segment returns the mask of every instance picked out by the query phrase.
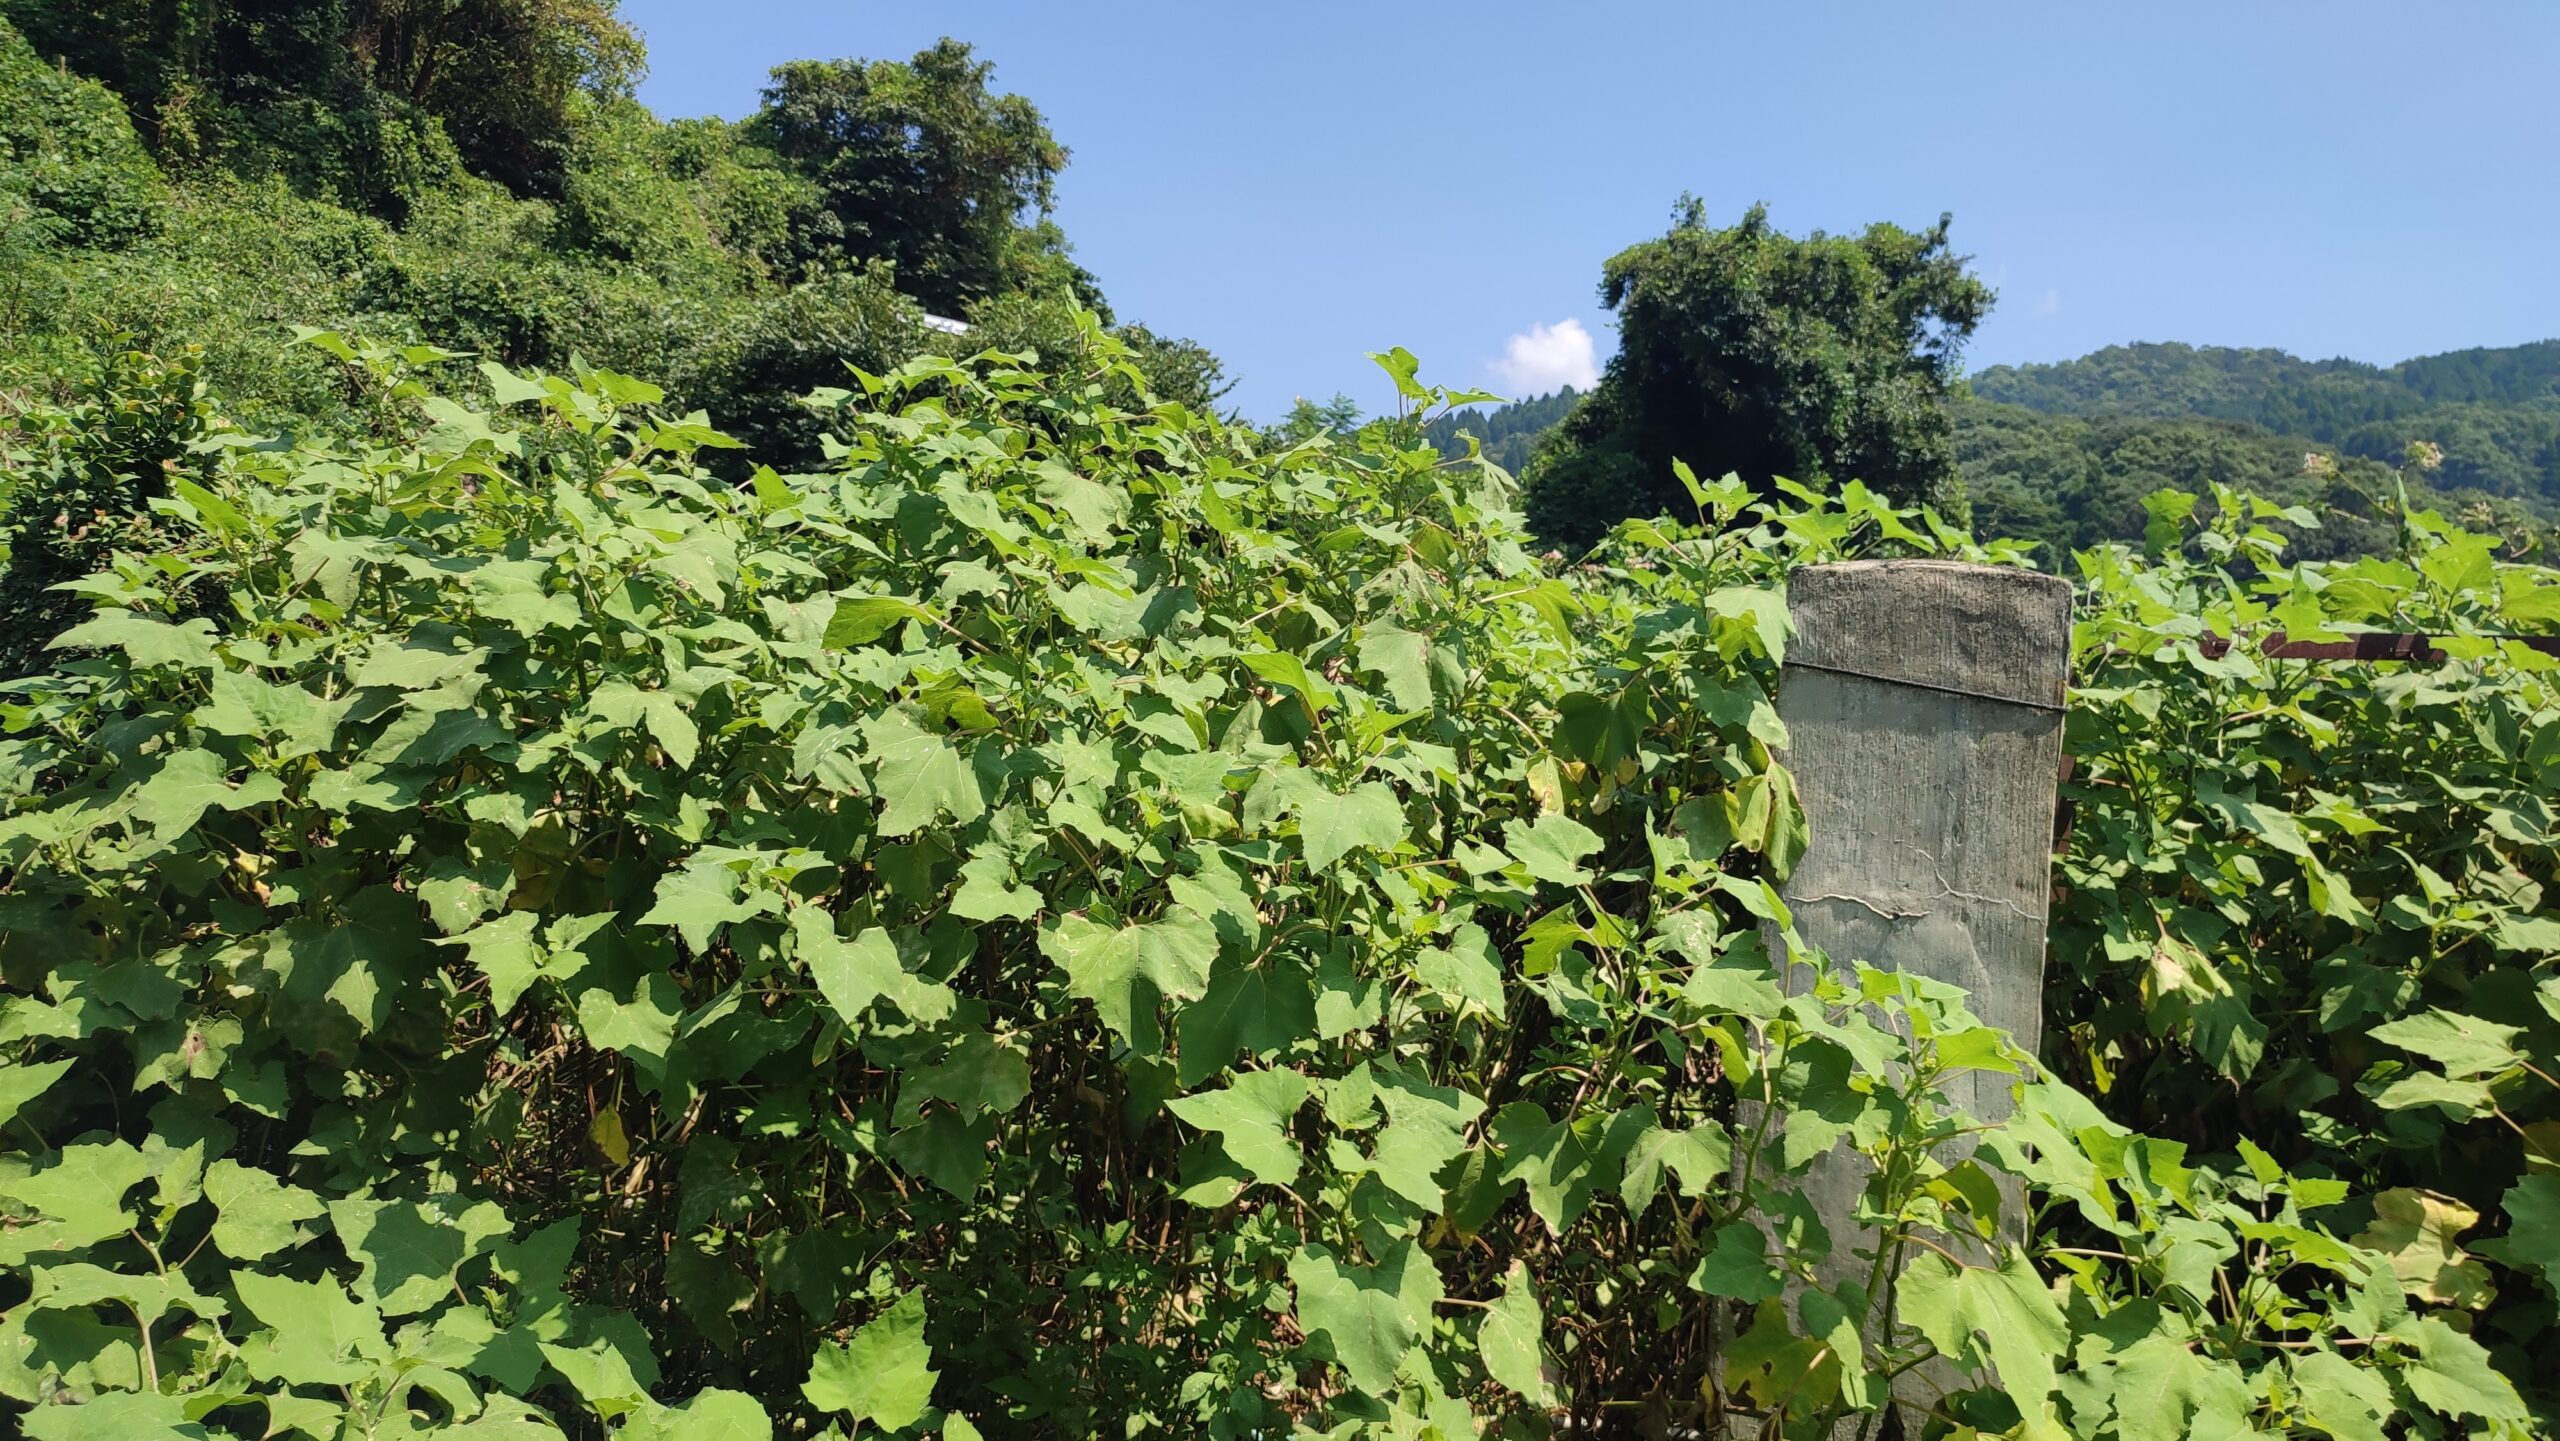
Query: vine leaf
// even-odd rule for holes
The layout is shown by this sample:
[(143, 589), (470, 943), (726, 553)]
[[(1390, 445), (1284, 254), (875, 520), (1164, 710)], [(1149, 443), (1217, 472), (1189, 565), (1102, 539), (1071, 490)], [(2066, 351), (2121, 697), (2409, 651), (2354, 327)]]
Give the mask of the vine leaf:
[(2539, 1270), (2547, 1287), (2560, 1294), (2560, 1176), (2540, 1172), (2525, 1177), (2505, 1193), (2502, 1203), (2511, 1223), (2507, 1237), (2482, 1243), (2477, 1250), (2522, 1271)]
[(345, 1386), (362, 1379), (391, 1354), (383, 1335), (381, 1314), (373, 1305), (354, 1299), (336, 1280), (298, 1281), (248, 1270), (234, 1272), (231, 1282), (245, 1308), (268, 1329), (241, 1347), (242, 1359), (253, 1379), (298, 1385)]
[(1104, 1024), (1142, 1054), (1152, 1054), (1162, 1046), (1155, 1013), (1160, 998), (1195, 999), (1204, 996), (1219, 945), (1214, 924), (1187, 907), (1175, 907), (1157, 921), (1115, 927), (1099, 924), (1082, 915), (1067, 915), (1041, 934), (1040, 950), (1066, 974), (1068, 993), (1092, 1001)]
[(936, 733), (923, 727), (907, 708), (895, 708), (865, 720), (861, 728), (869, 759), (874, 763), (873, 788), (884, 804), (876, 825), (881, 836), (896, 837), (912, 834), (943, 814), (964, 825), (985, 813), (985, 799), (976, 773), (961, 752)]
[(211, 1238), (224, 1254), (241, 1261), (255, 1261), (300, 1240), (300, 1222), (316, 1219), (327, 1213), (327, 1206), (315, 1193), (282, 1183), (268, 1173), (227, 1159), (215, 1160), (207, 1169), (203, 1183), (204, 1195), (218, 1208)]
[(923, 1331), (927, 1314), (923, 1290), (911, 1288), (843, 1345), (821, 1344), (812, 1358), (810, 1376), (801, 1389), (809, 1402), (822, 1411), (845, 1413), (857, 1422), (868, 1421), (890, 1432), (904, 1429), (924, 1418), (938, 1374), (931, 1366), (932, 1353)]
[(2413, 1396), (2426, 1405), (2448, 1415), (2472, 1415), (2494, 1422), (2526, 1423), (2530, 1414), (2512, 1382), (2493, 1367), (2487, 1352), (2474, 1340), (2432, 1316), (2405, 1320), (2392, 1334), (2414, 1344), (2417, 1360), (2400, 1371)]
[(1894, 1289), (1900, 1320), (1916, 1328), (1945, 1356), (1986, 1358), (1998, 1373), (2001, 1385), (2030, 1416), (2055, 1387), (2055, 1358), (2068, 1352), (2071, 1331), (2051, 1295), (2022, 1257), (2012, 1251), (1997, 1267), (1959, 1266), (1932, 1252), (1912, 1261)]
[(2410, 1188), (2392, 1188), (2373, 1197), (2374, 1222), (2352, 1239), (2354, 1245), (2384, 1254), (2408, 1295), (2436, 1304), (2475, 1308), (2486, 1304), (2494, 1294), (2486, 1267), (2464, 1250), (2456, 1238), (2479, 1221), (2479, 1213), (2451, 1198)]
[(74, 1063), (66, 1059), (46, 1063), (0, 1065), (0, 1126), (14, 1120), (22, 1108), (45, 1093)]
[(1393, 790), (1381, 781), (1360, 784), (1344, 795), (1317, 800), (1299, 811), (1300, 833), (1308, 866), (1318, 872), (1329, 870), (1354, 848), (1388, 849), (1405, 835), (1405, 816)]
[(849, 1028), (859, 1030), (863, 1014), (875, 1000), (887, 998), (912, 1020), (930, 1024), (950, 1016), (957, 1000), (948, 987), (908, 973), (889, 933), (878, 928), (867, 929), (848, 941), (837, 933), (834, 916), (818, 906), (803, 906), (793, 915), (793, 931), (800, 959), (824, 999)]
[(1590, 828), (1562, 814), (1548, 814), (1526, 823), (1514, 820), (1505, 827), (1505, 847), (1535, 879), (1570, 888), (1590, 883), (1595, 876), (1578, 862), (1600, 849), (1603, 839)]
[(1265, 1184), (1286, 1185), (1297, 1177), (1304, 1159), (1286, 1131), (1291, 1118), (1310, 1095), (1310, 1084), (1302, 1073), (1286, 1069), (1256, 1071), (1235, 1075), (1225, 1089), (1169, 1099), (1166, 1109), (1195, 1128), (1217, 1134), (1228, 1157)]
[(741, 1392), (708, 1387), (680, 1406), (652, 1407), (628, 1420), (616, 1436), (623, 1441), (772, 1441), (772, 1421), (753, 1397)]
[(1535, 1406), (1550, 1407), (1556, 1404), (1556, 1394), (1546, 1366), (1542, 1345), (1543, 1323), (1540, 1307), (1524, 1262), (1514, 1260), (1506, 1274), (1503, 1291), (1487, 1308), (1478, 1335), (1478, 1351), (1490, 1376)]
[(1428, 1254), (1409, 1242), (1395, 1250), (1385, 1262), (1372, 1266), (1345, 1264), (1328, 1248), (1318, 1244), (1300, 1249), (1288, 1262), (1288, 1274), (1297, 1291), (1296, 1317), (1303, 1332), (1322, 1339), (1355, 1388), (1376, 1394), (1390, 1390), (1405, 1353), (1415, 1345), (1444, 1291), (1440, 1277)]

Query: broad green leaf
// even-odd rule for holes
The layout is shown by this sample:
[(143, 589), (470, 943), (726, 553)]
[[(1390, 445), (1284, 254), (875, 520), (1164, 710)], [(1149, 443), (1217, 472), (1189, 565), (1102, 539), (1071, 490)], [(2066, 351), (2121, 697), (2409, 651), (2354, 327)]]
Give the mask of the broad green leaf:
[(62, 1265), (37, 1267), (30, 1273), (27, 1303), (34, 1310), (72, 1309), (111, 1305), (120, 1313), (155, 1324), (173, 1308), (207, 1320), (219, 1320), (228, 1309), (220, 1300), (201, 1294), (179, 1274), (122, 1274), (91, 1263), (76, 1262)]
[(1678, 1195), (1692, 1199), (1706, 1194), (1708, 1187), (1730, 1167), (1732, 1143), (1723, 1126), (1711, 1118), (1699, 1121), (1694, 1128), (1675, 1131), (1657, 1125), (1637, 1135), (1628, 1150), (1619, 1190), (1631, 1214), (1640, 1215), (1649, 1207), (1666, 1172), (1676, 1178)]
[(773, 1425), (761, 1405), (751, 1395), (708, 1387), (678, 1406), (650, 1406), (628, 1420), (616, 1435), (627, 1441), (772, 1441)]
[(1284, 1186), (1296, 1178), (1304, 1160), (1297, 1144), (1287, 1133), (1290, 1119), (1311, 1093), (1307, 1077), (1293, 1070), (1260, 1070), (1236, 1074), (1225, 1089), (1171, 1099), (1165, 1108), (1196, 1128), (1217, 1134), (1227, 1155), (1261, 1182)]
[(1391, 1066), (1374, 1070), (1375, 1095), (1388, 1119), (1374, 1141), (1368, 1164), (1381, 1183), (1427, 1214), (1442, 1210), (1441, 1172), (1466, 1149), (1464, 1130), (1485, 1110), (1482, 1099), (1457, 1089), (1431, 1085)]
[(2513, 1382), (2494, 1367), (2488, 1354), (2478, 1342), (2431, 1316), (2408, 1321), (2395, 1333), (2413, 1342), (2417, 1356), (2399, 1374), (2417, 1400), (2448, 1416), (2473, 1416), (2493, 1422), (2524, 1423), (2530, 1415)]
[(550, 391), (539, 377), (520, 374), (492, 360), (483, 360), (476, 367), (490, 388), (494, 403), (500, 407), (529, 402), (539, 403), (548, 399)]
[(2496, 1023), (2438, 1008), (2373, 1028), (2369, 1034), (2378, 1040), (2423, 1055), (2442, 1064), (2451, 1076), (2466, 1078), (2487, 1075), (2512, 1067), (2519, 1060), (2513, 1044), (2524, 1029)]
[(30, 1064), (0, 1064), (0, 1126), (14, 1121), (21, 1109), (45, 1093), (73, 1064), (70, 1059)]
[(2338, 1441), (2384, 1441), (2383, 1419), (2395, 1414), (2391, 1388), (2380, 1372), (2360, 1367), (2333, 1350), (2298, 1352), (2289, 1360), (2291, 1378), (2312, 1421)]
[(1415, 979), (1453, 1000), (1479, 1006), (1499, 1022), (1508, 1015), (1502, 961), (1485, 928), (1471, 922), (1456, 928), (1446, 945), (1423, 951), (1414, 962)]
[(154, 1164), (128, 1143), (117, 1141), (64, 1146), (54, 1164), (14, 1178), (0, 1177), (0, 1196), (51, 1219), (46, 1224), (0, 1228), (0, 1264), (17, 1264), (33, 1252), (74, 1250), (128, 1231), (136, 1218), (123, 1204), (126, 1193), (154, 1172)]
[(1392, 789), (1382, 782), (1369, 782), (1354, 787), (1347, 794), (1318, 801), (1300, 810), (1298, 819), (1307, 867), (1318, 872), (1329, 870), (1354, 848), (1389, 849), (1405, 837), (1406, 814)]
[(628, 1358), (608, 1340), (598, 1340), (579, 1347), (551, 1344), (541, 1344), (540, 1351), (553, 1370), (560, 1374), (590, 1409), (606, 1421), (635, 1412), (643, 1412), (648, 1406), (647, 1383), (635, 1374)]
[(2125, 1441), (2181, 1441), (2196, 1435), (2233, 1436), (2247, 1432), (2246, 1417), (2255, 1406), (2250, 1387), (2239, 1369), (2222, 1360), (2202, 1354), (2166, 1334), (2154, 1332), (2118, 1354), (2108, 1375), (2113, 1387), (2118, 1433)]
[(964, 1201), (975, 1195), (988, 1167), (988, 1147), (995, 1135), (995, 1122), (988, 1116), (966, 1116), (951, 1109), (938, 1109), (891, 1135), (881, 1149), (903, 1170), (928, 1181)]
[(1144, 1055), (1161, 1047), (1155, 1012), (1161, 999), (1196, 999), (1205, 995), (1219, 940), (1213, 923), (1186, 907), (1176, 907), (1156, 921), (1112, 927), (1098, 924), (1081, 915), (1065, 915), (1041, 933), (1040, 950), (1066, 974), (1068, 993), (1092, 1001), (1105, 1024)]
[(162, 838), (173, 838), (194, 827), (208, 809), (238, 810), (278, 800), (284, 792), (274, 775), (254, 771), (238, 786), (228, 781), (229, 764), (206, 749), (178, 751), (153, 768), (132, 794), (133, 816)]
[(2373, 1197), (2374, 1220), (2352, 1243), (2386, 1255), (2408, 1295), (2439, 1304), (2470, 1308), (2485, 1304), (2493, 1292), (2486, 1268), (2463, 1249), (2456, 1237), (2478, 1223), (2478, 1213), (2449, 1197), (2410, 1188), (2392, 1188)]
[(1755, 1305), (1779, 1295), (1784, 1280), (1767, 1256), (1767, 1237), (1748, 1220), (1729, 1222), (1715, 1230), (1713, 1243), (1687, 1281), (1690, 1287), (1707, 1295), (1726, 1297)]
[(1601, 848), (1602, 838), (1584, 825), (1562, 814), (1543, 815), (1528, 823), (1513, 821), (1506, 824), (1504, 845), (1511, 855), (1518, 859), (1533, 877), (1553, 884), (1570, 887), (1587, 884), (1595, 878), (1580, 862)]
[(512, 1013), (525, 990), (542, 974), (546, 953), (534, 934), (539, 918), (531, 911), (512, 911), (456, 937), (440, 940), (439, 944), (464, 946), (474, 968), (487, 977), (491, 1007), (500, 1018)]
[(949, 988), (907, 972), (890, 933), (877, 928), (868, 928), (849, 940), (839, 936), (833, 915), (811, 904), (794, 911), (793, 926), (799, 957), (826, 1002), (849, 1027), (860, 1033), (863, 1013), (877, 1000), (887, 999), (910, 1019), (929, 1024), (951, 1015), (957, 1000)]
[(1537, 1408), (1556, 1405), (1556, 1393), (1547, 1373), (1543, 1344), (1543, 1317), (1526, 1265), (1516, 1259), (1506, 1274), (1501, 1294), (1487, 1306), (1478, 1334), (1478, 1350), (1489, 1375)]
[(913, 1425), (925, 1416), (938, 1374), (931, 1366), (932, 1352), (924, 1334), (926, 1304), (923, 1290), (907, 1290), (891, 1306), (860, 1328), (846, 1345), (821, 1343), (812, 1359), (810, 1374), (801, 1389), (808, 1402), (822, 1412), (841, 1413), (892, 1432)]
[(1222, 965), (1214, 969), (1202, 998), (1181, 1006), (1176, 1017), (1180, 1084), (1195, 1087), (1231, 1064), (1239, 1051), (1262, 1057), (1314, 1035), (1316, 1028), (1313, 987), (1303, 971), (1289, 961), (1276, 959), (1257, 966)]
[(454, 1293), (462, 1266), (508, 1236), (511, 1226), (496, 1203), (444, 1196), (416, 1202), (341, 1198), (326, 1207), (334, 1230), (361, 1269), (353, 1291), (389, 1317), (399, 1317), (430, 1309)]
[(55, 649), (92, 649), (121, 651), (134, 666), (170, 665), (190, 670), (211, 670), (216, 666), (215, 635), (211, 622), (198, 618), (176, 623), (119, 609), (103, 613), (62, 633), (50, 645)]
[(1920, 1331), (1943, 1356), (1987, 1360), (1998, 1374), (2002, 1389), (2030, 1413), (2055, 1389), (2055, 1358), (2068, 1352), (2070, 1328), (2049, 1292), (2020, 1255), (2010, 1253), (1997, 1267), (1957, 1266), (1933, 1252), (1910, 1261), (1895, 1289), (1897, 1316)]
[(1421, 635), (1395, 628), (1377, 628), (1367, 631), (1355, 650), (1360, 669), (1381, 676), (1390, 701), (1398, 711), (1413, 712), (1429, 711), (1435, 702), (1430, 680), (1429, 641)]
[(682, 868), (664, 875), (655, 888), (652, 907), (639, 918), (642, 925), (663, 925), (675, 930), (690, 949), (698, 953), (709, 950), (713, 939), (723, 926), (780, 910), (781, 898), (769, 891), (747, 888), (737, 866), (719, 856), (697, 856)]
[(985, 802), (976, 773), (961, 752), (941, 736), (920, 726), (905, 710), (889, 710), (864, 721), (861, 728), (874, 769), (872, 787), (883, 803), (876, 825), (881, 836), (911, 835), (943, 814), (964, 825), (985, 812)]
[(1650, 1107), (1641, 1106), (1617, 1112), (1584, 1115), (1565, 1122), (1552, 1122), (1536, 1102), (1520, 1101), (1505, 1107), (1494, 1119), (1490, 1133), (1504, 1155), (1503, 1180), (1525, 1183), (1532, 1209), (1554, 1234), (1562, 1235), (1587, 1208), (1603, 1176), (1615, 1170), (1640, 1135), (1659, 1126)]
[(377, 1308), (353, 1298), (334, 1280), (304, 1282), (243, 1270), (234, 1272), (231, 1282), (248, 1312), (267, 1329), (241, 1346), (242, 1359), (254, 1379), (298, 1385), (344, 1386), (358, 1381), (391, 1356)]
[(2479, 1244), (2475, 1249), (2521, 1271), (2539, 1271), (2543, 1285), (2555, 1295), (2560, 1295), (2560, 1175), (2542, 1173), (2525, 1176), (2506, 1191), (2501, 1203), (2510, 1223), (2506, 1237)]
[(943, 1099), (969, 1113), (1010, 1111), (1031, 1093), (1032, 1079), (1029, 1065), (1021, 1050), (980, 1031), (964, 1035), (941, 1060), (931, 1067), (909, 1072), (901, 1089), (900, 1110), (913, 1110), (908, 1096)]
[(31, 1441), (211, 1441), (213, 1434), (187, 1417), (182, 1398), (153, 1392), (107, 1391), (81, 1405), (53, 1404), (40, 1406), (23, 1417), (24, 1435)]
[(1404, 1356), (1423, 1335), (1444, 1292), (1441, 1278), (1428, 1253), (1407, 1242), (1374, 1266), (1348, 1263), (1324, 1245), (1303, 1247), (1289, 1260), (1288, 1273), (1297, 1293), (1296, 1315), (1301, 1331), (1325, 1344), (1354, 1387), (1381, 1397), (1391, 1389)]
[(211, 1238), (224, 1254), (241, 1261), (256, 1261), (296, 1243), (300, 1235), (300, 1223), (323, 1217), (328, 1208), (318, 1194), (281, 1182), (265, 1171), (243, 1166), (226, 1158), (211, 1162), (203, 1181), (204, 1195), (218, 1208)]
[(934, 621), (934, 614), (922, 605), (900, 597), (838, 594), (834, 599), (834, 608), (824, 631), (824, 645), (839, 649), (868, 645), (902, 622), (910, 620)]

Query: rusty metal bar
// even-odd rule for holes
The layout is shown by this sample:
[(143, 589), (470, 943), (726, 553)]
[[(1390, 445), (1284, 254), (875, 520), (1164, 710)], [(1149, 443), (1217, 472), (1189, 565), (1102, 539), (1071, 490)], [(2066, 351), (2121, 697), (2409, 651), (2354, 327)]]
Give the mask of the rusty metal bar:
[[(2268, 658), (2338, 661), (2404, 661), (2436, 664), (2446, 659), (2446, 653), (2434, 645), (2432, 636), (2420, 633), (2364, 633), (2333, 641), (2300, 641), (2289, 639), (2283, 631), (2270, 631), (2257, 649)], [(2560, 658), (2560, 637), (2500, 634), (2476, 637), (2492, 641), (2515, 642), (2542, 653)], [(2199, 649), (2207, 658), (2219, 658), (2229, 652), (2231, 638), (2208, 632), (2197, 638)]]

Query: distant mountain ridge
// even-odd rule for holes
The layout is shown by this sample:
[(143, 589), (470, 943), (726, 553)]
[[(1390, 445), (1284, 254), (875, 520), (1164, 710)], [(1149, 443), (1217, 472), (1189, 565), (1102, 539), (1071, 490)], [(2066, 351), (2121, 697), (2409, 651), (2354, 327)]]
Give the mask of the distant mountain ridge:
[(2215, 418), (2305, 439), (2385, 463), (2397, 462), (2411, 441), (2429, 441), (2444, 451), (2441, 487), (2546, 502), (2560, 501), (2560, 339), (2523, 345), (2466, 349), (2379, 366), (2343, 359), (2310, 361), (2283, 351), (2159, 343), (2112, 346), (2067, 363), (1991, 367), (1970, 377), (1971, 390), (1982, 400), (2064, 417)]
[(2560, 338), (2507, 348), (2481, 347), (2410, 359), (2387, 367), (2347, 359), (2307, 360), (2276, 348), (2199, 347), (2175, 342), (2116, 345), (2068, 362), (1991, 367), (1969, 378), (1977, 396), (2051, 413), (2162, 416), (2202, 415), (2318, 437), (2323, 433), (2449, 403), (2512, 404), (2560, 402)]

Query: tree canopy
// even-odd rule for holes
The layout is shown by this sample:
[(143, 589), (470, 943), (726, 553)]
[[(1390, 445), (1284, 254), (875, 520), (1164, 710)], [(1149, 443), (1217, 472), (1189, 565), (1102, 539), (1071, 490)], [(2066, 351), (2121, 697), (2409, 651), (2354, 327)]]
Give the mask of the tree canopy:
[(901, 289), (931, 309), (952, 316), (1001, 289), (1023, 220), (1046, 215), (1055, 176), (1069, 158), (1028, 99), (988, 91), (991, 68), (962, 43), (947, 38), (909, 61), (799, 60), (777, 68), (749, 129), (788, 164), (815, 182), (818, 200), (801, 235), (802, 258), (810, 262), (845, 256), (885, 259), (897, 268)]
[(1528, 514), (1539, 533), (1555, 541), (1587, 545), (1618, 519), (1686, 508), (1670, 463), (1684, 460), (1699, 474), (1733, 473), (1764, 489), (1772, 477), (1857, 479), (1898, 499), (1937, 499), (1956, 473), (1950, 427), (1942, 404), (1964, 343), (1990, 308), (1994, 295), (1950, 248), (1948, 216), (1922, 231), (1879, 222), (1856, 236), (1786, 236), (1757, 205), (1732, 227), (1710, 227), (1702, 203), (1685, 198), (1668, 233), (1620, 252), (1604, 266), (1600, 299), (1618, 313), (1622, 345), (1597, 386), (1532, 460), (1527, 478)]

